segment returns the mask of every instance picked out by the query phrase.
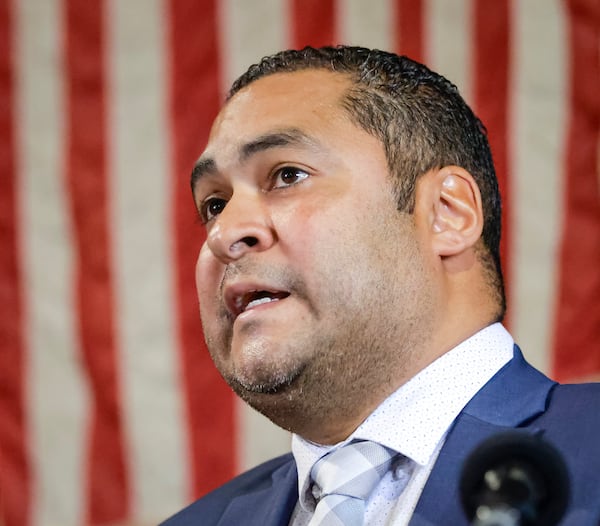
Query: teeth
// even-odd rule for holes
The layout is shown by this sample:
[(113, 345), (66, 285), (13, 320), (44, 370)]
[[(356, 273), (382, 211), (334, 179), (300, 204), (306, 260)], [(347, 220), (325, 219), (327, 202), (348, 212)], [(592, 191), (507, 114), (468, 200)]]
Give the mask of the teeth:
[(267, 297), (263, 297), (261, 298), (255, 299), (249, 302), (246, 306), (245, 310), (255, 307), (262, 304), (268, 303), (272, 301), (277, 301), (277, 299), (275, 298)]
[(235, 298), (234, 301), (235, 316), (247, 310), (260, 306), (260, 305), (283, 299), (289, 296), (289, 292), (280, 291), (256, 290), (252, 290)]

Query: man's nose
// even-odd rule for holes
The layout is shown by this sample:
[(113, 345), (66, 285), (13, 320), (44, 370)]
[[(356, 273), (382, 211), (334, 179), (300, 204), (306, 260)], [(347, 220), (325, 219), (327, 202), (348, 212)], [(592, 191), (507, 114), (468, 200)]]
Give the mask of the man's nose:
[(238, 195), (234, 194), (219, 215), (214, 219), (214, 223), (207, 234), (207, 244), (212, 253), (225, 264), (239, 259), (250, 252), (260, 252), (266, 250), (272, 246), (275, 240), (275, 235), (269, 215), (260, 195), (247, 192)]

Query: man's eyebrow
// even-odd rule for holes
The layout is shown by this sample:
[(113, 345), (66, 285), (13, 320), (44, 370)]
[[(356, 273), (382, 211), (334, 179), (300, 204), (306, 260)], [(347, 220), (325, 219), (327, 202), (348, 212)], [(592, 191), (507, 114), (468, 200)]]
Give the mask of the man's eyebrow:
[(290, 128), (283, 130), (277, 131), (265, 134), (248, 143), (243, 144), (240, 149), (240, 161), (245, 161), (254, 154), (273, 148), (291, 146), (308, 146), (314, 149), (317, 145), (317, 140), (296, 128)]
[[(239, 156), (240, 162), (246, 161), (252, 156), (260, 152), (274, 148), (290, 146), (306, 146), (313, 149), (318, 148), (318, 142), (312, 137), (296, 128), (290, 128), (264, 134), (249, 142), (243, 144), (239, 149)], [(192, 190), (196, 184), (204, 175), (216, 173), (218, 171), (216, 163), (214, 159), (210, 157), (200, 158), (195, 164), (191, 174), (191, 185)]]
[(203, 175), (211, 173), (216, 173), (217, 170), (216, 163), (213, 158), (200, 158), (195, 164), (192, 171), (191, 176), (191, 186), (193, 191), (196, 183)]

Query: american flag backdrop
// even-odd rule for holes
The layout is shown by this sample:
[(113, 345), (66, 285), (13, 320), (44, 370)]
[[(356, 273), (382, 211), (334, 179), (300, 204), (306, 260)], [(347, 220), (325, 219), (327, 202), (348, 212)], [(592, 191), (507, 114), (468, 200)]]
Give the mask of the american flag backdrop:
[(504, 261), (510, 307), (507, 323), (530, 361), (560, 381), (600, 375), (600, 0), (0, 0), (0, 525), (11, 526), (152, 525), (241, 470), (289, 449), (289, 436), (238, 402), (214, 369), (203, 344), (193, 277), (194, 262), (203, 237), (189, 191), (189, 175), (230, 81), (261, 56), (287, 47), (348, 43), (393, 50), (421, 60), (456, 83), (488, 128), (505, 202)]

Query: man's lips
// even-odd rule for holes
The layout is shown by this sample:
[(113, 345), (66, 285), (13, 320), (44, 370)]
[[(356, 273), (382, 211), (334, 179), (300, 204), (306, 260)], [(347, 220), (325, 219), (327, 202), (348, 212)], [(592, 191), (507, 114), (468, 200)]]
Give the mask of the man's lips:
[(254, 283), (239, 283), (224, 287), (224, 300), (228, 311), (230, 312), (234, 319), (239, 315), (244, 312), (264, 304), (281, 300), (289, 296), (290, 292), (265, 285)]

